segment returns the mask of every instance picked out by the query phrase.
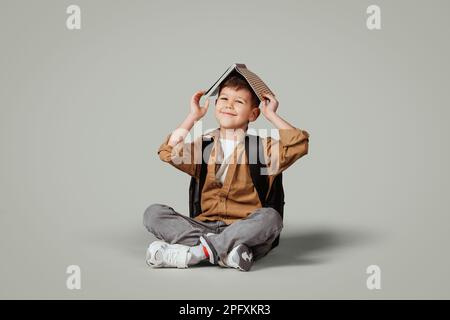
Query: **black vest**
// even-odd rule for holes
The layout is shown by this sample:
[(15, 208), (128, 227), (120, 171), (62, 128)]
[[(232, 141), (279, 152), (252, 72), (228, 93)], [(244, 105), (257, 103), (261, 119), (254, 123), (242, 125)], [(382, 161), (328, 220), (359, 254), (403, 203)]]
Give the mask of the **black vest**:
[[(258, 136), (250, 135), (246, 135), (245, 140), (245, 151), (247, 159), (247, 163), (249, 163), (250, 174), (254, 185), (258, 194), (261, 203), (263, 207), (273, 207), (283, 218), (284, 204), (284, 191), (282, 181), (282, 172), (275, 177), (269, 193), (269, 185), (268, 176), (261, 173), (261, 169), (266, 167), (263, 152), (262, 139)], [(202, 140), (202, 164), (200, 166), (200, 172), (199, 179), (192, 177), (189, 189), (189, 209), (190, 217), (193, 218), (202, 213), (201, 204), (201, 191), (203, 188), (207, 172), (207, 163), (204, 159), (209, 159), (211, 148), (206, 148), (213, 140)], [(279, 243), (279, 235), (272, 244), (272, 248), (276, 247)], [(203, 154), (204, 150), (207, 151)]]

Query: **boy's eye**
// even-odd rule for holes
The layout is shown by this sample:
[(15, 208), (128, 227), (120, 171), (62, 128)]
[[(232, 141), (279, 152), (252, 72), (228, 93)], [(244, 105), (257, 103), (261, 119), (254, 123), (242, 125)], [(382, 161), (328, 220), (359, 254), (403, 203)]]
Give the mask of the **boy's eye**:
[(240, 101), (236, 101), (241, 104), (244, 102)]
[(222, 100), (227, 100), (227, 98), (223, 97), (219, 98)]

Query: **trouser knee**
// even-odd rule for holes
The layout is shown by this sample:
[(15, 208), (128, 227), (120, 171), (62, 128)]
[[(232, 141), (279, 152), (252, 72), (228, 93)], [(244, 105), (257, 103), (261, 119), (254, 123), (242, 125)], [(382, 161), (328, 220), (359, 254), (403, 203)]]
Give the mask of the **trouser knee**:
[(268, 230), (272, 230), (276, 232), (280, 232), (283, 227), (283, 220), (281, 216), (278, 211), (273, 208), (269, 207), (263, 207), (265, 208), (260, 208), (256, 210), (255, 209), (254, 215), (255, 213), (255, 218), (259, 218), (264, 225), (267, 231)]
[(166, 212), (168, 207), (165, 205), (156, 203), (151, 205), (145, 210), (143, 217), (143, 223), (146, 228), (150, 231), (154, 228), (153, 227), (157, 225), (160, 219)]

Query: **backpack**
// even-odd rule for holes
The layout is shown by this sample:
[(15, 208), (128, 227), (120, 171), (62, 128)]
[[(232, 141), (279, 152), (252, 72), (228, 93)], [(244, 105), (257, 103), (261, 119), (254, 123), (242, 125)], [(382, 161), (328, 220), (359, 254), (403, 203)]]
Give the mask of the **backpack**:
[[(275, 209), (283, 220), (284, 204), (284, 191), (282, 181), (282, 172), (275, 176), (271, 189), (266, 200), (265, 197), (267, 194), (269, 186), (268, 175), (261, 175), (261, 168), (266, 167), (263, 152), (263, 148), (257, 148), (260, 144), (262, 147), (262, 140), (259, 136), (249, 135), (247, 134), (245, 138), (245, 151), (250, 171), (251, 177), (261, 203), (263, 207), (271, 207)], [(201, 204), (201, 193), (206, 178), (207, 170), (207, 163), (204, 159), (209, 159), (211, 148), (205, 148), (211, 143), (212, 139), (208, 140), (202, 140), (202, 160), (199, 178), (191, 177), (189, 189), (189, 212), (191, 219), (202, 213)], [(272, 244), (272, 249), (279, 245), (279, 235)], [(207, 153), (203, 153), (205, 149)], [(249, 161), (249, 154), (251, 161)]]

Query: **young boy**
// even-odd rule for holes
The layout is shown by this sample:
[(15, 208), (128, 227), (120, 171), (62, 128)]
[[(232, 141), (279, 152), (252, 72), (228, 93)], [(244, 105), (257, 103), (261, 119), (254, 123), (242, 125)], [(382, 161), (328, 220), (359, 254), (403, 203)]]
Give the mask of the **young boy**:
[[(220, 85), (215, 105), (215, 115), (220, 127), (200, 138), (208, 137), (213, 139), (205, 183), (201, 192), (201, 214), (193, 218), (177, 213), (173, 208), (163, 204), (153, 204), (147, 208), (144, 214), (144, 226), (161, 241), (153, 241), (147, 249), (146, 262), (150, 267), (169, 267), (186, 268), (205, 260), (223, 267), (229, 267), (244, 271), (250, 270), (253, 262), (267, 254), (271, 249), (272, 243), (279, 235), (283, 226), (281, 215), (274, 209), (262, 206), (250, 175), (249, 166), (244, 157), (244, 141), (249, 122), (255, 121), (261, 113), (279, 130), (280, 139), (263, 138), (264, 156), (268, 163), (268, 177), (270, 181), (308, 152), (309, 135), (307, 131), (295, 128), (277, 114), (278, 102), (274, 96), (266, 94), (259, 109), (260, 101), (245, 79), (238, 74), (232, 74)], [(184, 143), (184, 139), (195, 123), (205, 115), (208, 109), (209, 101), (200, 107), (200, 98), (206, 91), (198, 91), (192, 96), (190, 112), (178, 128), (168, 136), (158, 151), (160, 158), (193, 177), (199, 178), (199, 166), (193, 157), (194, 143)], [(191, 161), (179, 161), (187, 158)]]

